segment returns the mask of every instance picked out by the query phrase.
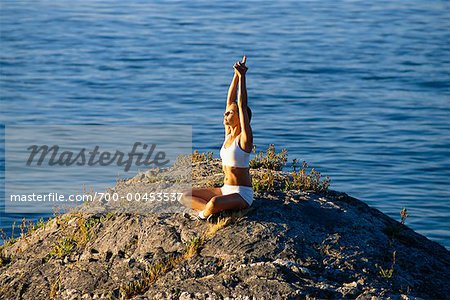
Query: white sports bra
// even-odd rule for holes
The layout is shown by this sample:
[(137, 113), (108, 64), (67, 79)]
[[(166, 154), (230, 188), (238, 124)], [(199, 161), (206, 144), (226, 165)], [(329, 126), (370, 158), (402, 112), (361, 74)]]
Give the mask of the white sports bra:
[(220, 151), (220, 156), (222, 160), (222, 164), (225, 165), (235, 167), (240, 167), (245, 168), (249, 167), (249, 158), (250, 154), (241, 149), (239, 145), (239, 135), (234, 139), (233, 144), (226, 148), (225, 147), (226, 142), (231, 134), (227, 135), (225, 140)]

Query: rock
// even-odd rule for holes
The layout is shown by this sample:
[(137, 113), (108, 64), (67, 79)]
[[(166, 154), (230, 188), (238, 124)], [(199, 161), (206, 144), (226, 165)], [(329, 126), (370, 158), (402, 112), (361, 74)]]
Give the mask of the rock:
[[(251, 208), (238, 212), (224, 212), (221, 217), (230, 217), (230, 223), (209, 236), (203, 235), (211, 224), (184, 218), (181, 212), (140, 214), (112, 210), (110, 214), (102, 207), (91, 214), (82, 210), (63, 215), (46, 226), (1, 249), (1, 258), (5, 263), (0, 268), (0, 284), (4, 299), (49, 299), (51, 292), (58, 299), (92, 299), (119, 298), (125, 290), (127, 297), (137, 299), (337, 299), (445, 299), (450, 295), (450, 256), (448, 250), (357, 199), (333, 190), (323, 193), (292, 190), (286, 192), (276, 190), (272, 192), (255, 191), (255, 200)], [(193, 178), (196, 187), (206, 187), (221, 171), (220, 161), (213, 160), (208, 163), (195, 163), (192, 174), (206, 174)], [(136, 179), (118, 182), (113, 189), (117, 193), (145, 192), (148, 188), (141, 175)], [(64, 237), (73, 237), (76, 242), (75, 248), (64, 249), (71, 252), (61, 258), (49, 255)], [(81, 235), (77, 220), (82, 218), (94, 225), (85, 236)], [(278, 171), (276, 180), (282, 180), (286, 174)], [(265, 170), (250, 170), (254, 176)], [(145, 176), (146, 180), (154, 182), (151, 177)], [(192, 252), (187, 255), (188, 244)], [(202, 235), (204, 240), (195, 240)]]

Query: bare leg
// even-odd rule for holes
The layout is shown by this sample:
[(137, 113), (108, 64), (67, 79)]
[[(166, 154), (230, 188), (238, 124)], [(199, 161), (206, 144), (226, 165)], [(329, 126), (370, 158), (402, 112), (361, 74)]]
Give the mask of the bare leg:
[(249, 207), (248, 203), (237, 193), (233, 193), (226, 195), (220, 196), (216, 196), (212, 197), (210, 201), (205, 205), (204, 212), (204, 216), (206, 217), (212, 214), (220, 212), (226, 210), (234, 210), (243, 209)]
[(187, 191), (183, 193), (182, 201), (185, 206), (196, 210), (200, 211), (204, 209), (206, 205), (213, 197), (222, 195), (220, 188), (195, 188), (191, 191)]

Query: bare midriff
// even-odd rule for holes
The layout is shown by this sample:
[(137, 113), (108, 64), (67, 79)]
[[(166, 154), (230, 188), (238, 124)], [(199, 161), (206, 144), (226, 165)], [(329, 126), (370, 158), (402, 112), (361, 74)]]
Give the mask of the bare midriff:
[(246, 168), (227, 166), (223, 165), (222, 167), (224, 172), (224, 184), (233, 185), (248, 186), (252, 187), (252, 182), (248, 166), (247, 168)]

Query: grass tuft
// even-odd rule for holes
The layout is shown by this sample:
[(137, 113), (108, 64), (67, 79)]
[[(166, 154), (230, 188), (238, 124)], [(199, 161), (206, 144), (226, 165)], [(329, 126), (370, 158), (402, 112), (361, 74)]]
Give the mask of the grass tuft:
[(185, 249), (184, 258), (188, 259), (192, 257), (199, 252), (199, 251), (204, 245), (205, 241), (205, 237), (203, 236), (193, 236), (190, 241), (188, 241), (185, 247)]
[[(265, 154), (261, 151), (253, 158), (250, 160), (249, 165), (251, 169), (263, 168), (271, 170), (281, 170), (286, 165), (287, 159), (287, 155), (288, 149), (282, 149), (281, 153), (276, 153), (276, 150), (274, 144), (270, 144), (268, 148), (265, 153)], [(256, 146), (253, 147), (253, 152), (256, 153)]]
[(55, 281), (51, 283), (49, 295), (49, 299), (56, 299), (56, 296), (60, 289), (60, 287), (61, 279), (59, 275)]
[(194, 150), (192, 154), (191, 153), (192, 163), (207, 161), (211, 161), (213, 158), (213, 153), (211, 152), (207, 152), (201, 153), (197, 150)]
[(407, 209), (403, 207), (401, 211), (400, 212), (401, 220), (401, 224), (405, 224), (406, 218), (410, 215), (407, 213)]
[(287, 160), (287, 149), (283, 149), (280, 153), (277, 153), (274, 145), (271, 143), (264, 156), (263, 152), (259, 152), (250, 162), (250, 166), (252, 169), (256, 169), (260, 168), (265, 169), (261, 174), (257, 173), (252, 177), (252, 183), (254, 191), (267, 191), (272, 192), (278, 189), (286, 191), (291, 190), (310, 190), (323, 193), (328, 191), (331, 180), (328, 176), (322, 179), (322, 175), (314, 168), (308, 171), (309, 166), (304, 160), (299, 170), (297, 164), (297, 159), (293, 159), (292, 166), (292, 173), (288, 176), (282, 176), (275, 171), (281, 171), (286, 164)]
[(57, 241), (55, 246), (53, 248), (49, 253), (50, 257), (54, 257), (63, 258), (68, 255), (76, 248), (77, 244), (77, 243), (73, 238), (69, 237), (63, 237)]
[(227, 217), (221, 218), (219, 217), (215, 223), (208, 223), (208, 227), (205, 233), (206, 238), (210, 238), (214, 236), (218, 230), (219, 230), (225, 227), (230, 224), (232, 219), (231, 217)]
[(331, 179), (327, 176), (323, 179), (321, 179), (322, 175), (314, 168), (311, 168), (311, 170), (308, 174), (308, 169), (309, 167), (305, 160), (303, 161), (300, 170), (297, 171), (297, 160), (294, 158), (292, 166), (293, 170), (289, 178), (285, 180), (285, 184), (284, 191), (293, 189), (298, 190), (311, 190), (322, 193), (327, 191), (330, 185)]
[(274, 174), (271, 170), (267, 170), (267, 172), (265, 172), (258, 176), (252, 176), (252, 186), (254, 191), (274, 191), (275, 189), (275, 178)]
[(391, 267), (387, 269), (386, 269), (381, 266), (377, 264), (374, 265), (378, 268), (378, 275), (386, 279), (390, 279), (393, 277), (394, 273), (394, 269), (396, 258), (395, 259), (396, 253), (396, 251), (393, 251), (393, 255)]

